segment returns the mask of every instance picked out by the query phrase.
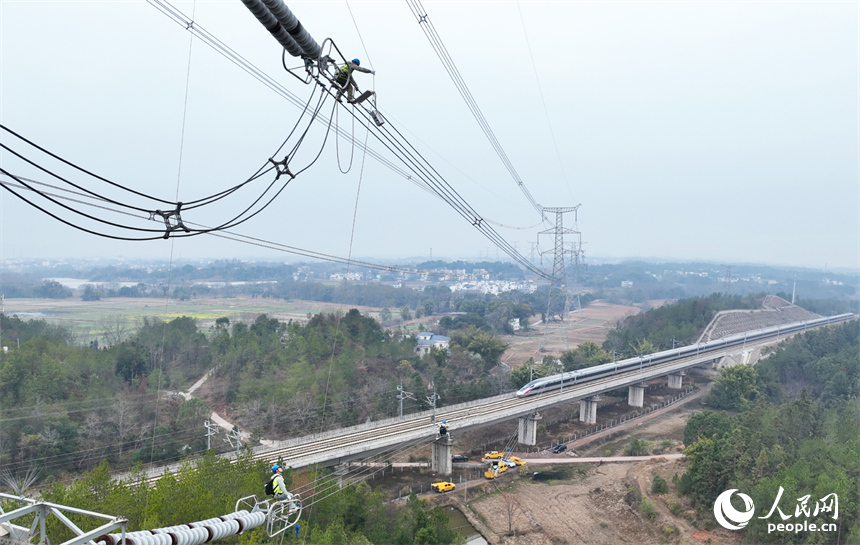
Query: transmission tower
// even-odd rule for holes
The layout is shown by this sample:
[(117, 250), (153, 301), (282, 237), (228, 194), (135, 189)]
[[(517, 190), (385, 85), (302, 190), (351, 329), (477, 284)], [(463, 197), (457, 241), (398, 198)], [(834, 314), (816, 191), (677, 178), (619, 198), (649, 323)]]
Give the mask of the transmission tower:
[[(554, 319), (556, 310), (561, 304), (561, 299), (564, 298), (563, 309), (559, 313), (559, 318), (563, 321), (570, 310), (572, 295), (575, 308), (580, 309), (579, 293), (571, 294), (571, 289), (579, 280), (579, 263), (582, 252), (581, 234), (577, 229), (577, 211), (581, 204), (573, 207), (542, 207), (542, 212), (556, 215), (555, 227), (538, 233), (538, 243), (541, 235), (552, 235), (554, 242), (553, 249), (540, 252), (541, 256), (548, 254), (553, 254), (553, 260), (552, 279), (549, 292), (545, 325), (544, 341), (545, 342), (548, 322)], [(565, 228), (563, 224), (563, 215), (570, 212), (574, 212), (574, 228)], [(570, 256), (570, 261), (573, 269), (569, 274), (565, 266), (565, 256)], [(565, 234), (575, 238), (566, 250), (564, 239)], [(540, 347), (543, 348), (543, 340)]]
[(724, 285), (724, 292), (727, 297), (731, 295), (731, 289), (732, 277), (731, 273), (732, 265), (723, 265), (726, 269), (726, 273), (723, 279)]
[(534, 264), (535, 262), (535, 256), (536, 252), (539, 252), (539, 246), (538, 242), (529, 242), (530, 250), (530, 262)]

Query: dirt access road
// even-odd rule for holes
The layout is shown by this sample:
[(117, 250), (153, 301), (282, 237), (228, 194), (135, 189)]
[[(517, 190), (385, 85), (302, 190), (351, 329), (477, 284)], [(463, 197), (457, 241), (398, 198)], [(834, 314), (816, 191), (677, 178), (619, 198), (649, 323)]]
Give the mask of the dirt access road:
[[(722, 529), (707, 531), (692, 526), (693, 511), (684, 497), (679, 496), (672, 482), (672, 475), (684, 473), (686, 462), (674, 453), (638, 463), (607, 463), (582, 466), (556, 465), (557, 469), (576, 467), (571, 478), (553, 481), (537, 482), (531, 479), (531, 471), (523, 470), (519, 475), (484, 485), (481, 494), (466, 504), (459, 500), (457, 505), (492, 544), (517, 545), (557, 545), (562, 543), (592, 545), (687, 543), (693, 545), (709, 543), (716, 545), (737, 543), (738, 536)], [(649, 416), (646, 420), (634, 422), (632, 429), (623, 430), (605, 443), (600, 439), (576, 449), (583, 456), (599, 456), (609, 449), (615, 451), (635, 437), (658, 444), (663, 439), (680, 437), (689, 415), (698, 409), (698, 401), (676, 406), (673, 411)], [(669, 484), (669, 494), (651, 496), (650, 487), (654, 474), (660, 474)], [(651, 521), (641, 512), (637, 498), (647, 499), (654, 507), (654, 517)], [(550, 471), (552, 466), (532, 464), (537, 471)]]

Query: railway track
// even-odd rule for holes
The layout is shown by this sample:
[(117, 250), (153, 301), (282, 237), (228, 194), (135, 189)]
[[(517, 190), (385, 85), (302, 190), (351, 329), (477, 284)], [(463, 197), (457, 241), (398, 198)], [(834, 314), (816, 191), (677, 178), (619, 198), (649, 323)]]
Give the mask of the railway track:
[[(607, 391), (620, 388), (704, 364), (728, 355), (737, 353), (739, 348), (751, 349), (772, 343), (798, 332), (854, 318), (854, 315), (843, 315), (813, 323), (790, 324), (765, 335), (759, 334), (755, 341), (740, 340), (723, 347), (713, 347), (704, 352), (694, 353), (664, 362), (648, 364), (648, 358), (642, 358), (640, 368), (621, 372), (556, 390), (520, 398), (511, 393), (436, 410), (436, 422), (447, 421), (451, 431), (462, 431), (531, 414), (552, 407), (572, 402)], [(431, 413), (427, 411), (400, 419), (392, 418), (371, 423), (288, 440), (270, 447), (258, 447), (252, 455), (254, 460), (281, 461), (287, 466), (301, 467), (315, 463), (335, 462), (358, 458), (367, 453), (377, 453), (393, 449), (403, 443), (435, 439), (439, 426), (431, 421)]]

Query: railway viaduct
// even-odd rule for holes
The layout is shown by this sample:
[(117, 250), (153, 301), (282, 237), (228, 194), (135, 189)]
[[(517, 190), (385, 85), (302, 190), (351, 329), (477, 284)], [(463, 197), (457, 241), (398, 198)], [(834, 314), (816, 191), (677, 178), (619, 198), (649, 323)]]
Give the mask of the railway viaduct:
[[(410, 443), (433, 442), (432, 468), (439, 474), (451, 474), (451, 457), (453, 443), (449, 434), (439, 436), (439, 424), (445, 420), (451, 432), (458, 433), (506, 421), (519, 420), (519, 443), (534, 445), (538, 414), (543, 410), (580, 401), (580, 420), (593, 423), (596, 416), (597, 404), (596, 397), (602, 393), (627, 387), (629, 391), (628, 404), (642, 407), (645, 381), (666, 376), (669, 388), (681, 388), (685, 370), (697, 367), (710, 366), (727, 358), (746, 360), (744, 355), (752, 351), (783, 340), (790, 335), (827, 324), (819, 322), (797, 322), (768, 330), (762, 338), (697, 354), (694, 345), (687, 347), (687, 355), (648, 365), (653, 355), (640, 357), (640, 367), (598, 379), (519, 399), (513, 392), (437, 409), (434, 415), (432, 410), (299, 437), (254, 448), (253, 457), (270, 461), (282, 460), (283, 465), (295, 468), (316, 464), (331, 466), (385, 452)], [(169, 467), (151, 471), (152, 478), (173, 470)], [(826, 320), (831, 323), (855, 318), (851, 314)]]
[[(333, 465), (390, 450), (404, 443), (434, 440), (433, 468), (439, 473), (451, 474), (451, 436), (439, 436), (439, 423), (444, 420), (452, 432), (462, 432), (505, 421), (519, 419), (519, 441), (524, 444), (535, 445), (536, 422), (534, 415), (548, 408), (580, 401), (580, 419), (593, 423), (597, 407), (595, 396), (608, 391), (630, 387), (629, 404), (642, 407), (644, 381), (667, 376), (669, 388), (681, 388), (684, 371), (692, 368), (711, 365), (727, 357), (734, 357), (785, 339), (786, 335), (777, 329), (763, 339), (711, 351), (705, 354), (693, 354), (649, 366), (648, 361), (651, 356), (642, 356), (642, 367), (615, 375), (521, 399), (510, 393), (436, 409), (435, 420), (432, 410), (397, 418), (391, 418), (279, 442), (256, 450), (254, 456), (271, 460), (282, 459), (287, 466), (301, 467), (313, 464)], [(794, 333), (822, 325), (802, 323), (783, 326), (783, 331), (795, 327)], [(842, 320), (854, 317), (847, 314)]]

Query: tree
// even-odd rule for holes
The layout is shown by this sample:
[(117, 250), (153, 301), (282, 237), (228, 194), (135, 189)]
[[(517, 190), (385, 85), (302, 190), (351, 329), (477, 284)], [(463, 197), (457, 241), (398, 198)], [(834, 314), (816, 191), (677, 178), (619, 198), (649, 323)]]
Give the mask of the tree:
[(103, 336), (107, 345), (109, 346), (118, 345), (124, 340), (128, 333), (128, 326), (124, 317), (119, 314), (117, 314), (106, 316), (100, 321), (103, 329)]
[(125, 395), (119, 395), (116, 399), (116, 403), (110, 412), (108, 418), (109, 423), (113, 424), (114, 428), (114, 435), (113, 437), (118, 445), (118, 457), (122, 457), (123, 448), (127, 440), (134, 432), (137, 426), (139, 413), (132, 405)]
[(468, 350), (481, 356), (485, 363), (485, 370), (498, 363), (501, 356), (507, 349), (509, 345), (494, 337), (480, 330), (476, 330), (473, 334), (467, 347)]
[(46, 280), (41, 287), (35, 289), (35, 296), (43, 298), (53, 298), (55, 299), (72, 297), (73, 293), (70, 289), (65, 287), (58, 282), (51, 280)]
[(668, 492), (668, 486), (667, 482), (664, 478), (659, 475), (654, 475), (652, 482), (651, 491), (654, 494), (664, 494)]
[(707, 404), (719, 409), (738, 410), (742, 409), (746, 404), (754, 399), (758, 393), (756, 386), (757, 374), (754, 367), (745, 364), (721, 369), (720, 374), (715, 380), (715, 384), (707, 399)]
[(726, 412), (704, 411), (699, 411), (690, 416), (684, 429), (684, 444), (689, 446), (702, 437), (708, 438), (729, 433), (734, 426), (732, 418)]
[(133, 342), (131, 343), (122, 343), (115, 347), (114, 350), (116, 360), (115, 367), (116, 374), (120, 376), (127, 382), (131, 382), (134, 378), (148, 374), (148, 367), (147, 363), (149, 359), (145, 350), (140, 344)]
[(647, 339), (642, 339), (635, 345), (631, 344), (631, 348), (635, 355), (640, 356), (651, 354), (657, 351), (653, 344)]
[(574, 349), (563, 352), (560, 357), (565, 371), (570, 371), (584, 368), (612, 361), (611, 355), (592, 342), (583, 342)]
[(379, 317), (382, 324), (386, 325), (390, 322), (392, 318), (392, 314), (389, 308), (385, 307), (380, 312)]
[(496, 485), (495, 486), (496, 490), (501, 494), (503, 501), (503, 510), (508, 526), (508, 534), (512, 536), (513, 532), (514, 515), (518, 509), (521, 511), (523, 510), (515, 496), (508, 494)]
[(82, 296), (82, 301), (96, 301), (100, 300), (102, 294), (100, 290), (96, 289), (93, 285), (89, 284), (84, 286), (84, 290)]
[(533, 309), (528, 303), (522, 303), (515, 306), (513, 310), (514, 317), (519, 320), (521, 328), (526, 329), (529, 327), (529, 319), (534, 313)]
[(510, 374), (510, 380), (515, 388), (520, 388), (532, 380), (553, 374), (553, 369), (542, 363), (535, 363), (533, 358), (529, 358), (525, 363), (518, 367), (513, 369)]

